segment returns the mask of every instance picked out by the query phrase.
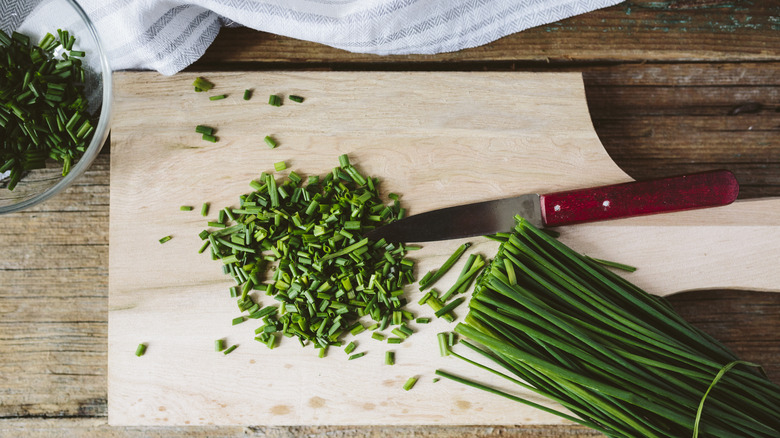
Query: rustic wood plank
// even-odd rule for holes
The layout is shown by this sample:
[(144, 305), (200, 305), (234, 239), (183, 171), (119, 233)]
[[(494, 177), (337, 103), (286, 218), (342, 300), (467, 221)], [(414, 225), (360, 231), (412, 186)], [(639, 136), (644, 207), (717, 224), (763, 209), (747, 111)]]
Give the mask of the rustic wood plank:
[(184, 427), (109, 427), (103, 419), (77, 418), (73, 419), (27, 418), (19, 419), (0, 419), (0, 436), (22, 436), (32, 438), (58, 438), (64, 436), (87, 438), (226, 438), (238, 437), (259, 438), (293, 438), (305, 436), (311, 438), (449, 438), (503, 436), (522, 438), (581, 438), (602, 436), (592, 430), (579, 426), (562, 427), (558, 426), (490, 427), (465, 426), (461, 427), (396, 427), (388, 426), (366, 427), (337, 427), (333, 426), (311, 427), (222, 427), (216, 426)]
[[(775, 382), (780, 382), (780, 332), (777, 325), (780, 320), (780, 294), (747, 291), (706, 290), (702, 291), (693, 291), (666, 297), (678, 313), (691, 323), (728, 346), (740, 359), (750, 361), (762, 365), (768, 377)], [(750, 338), (745, 337), (746, 333), (761, 334)], [(711, 311), (702, 312), (702, 308), (711, 307)]]
[(328, 66), (336, 63), (359, 64), (384, 64), (385, 68), (402, 69), (424, 64), (431, 69), (442, 63), (473, 64), (474, 68), (498, 63), (505, 66), (514, 63), (546, 63), (652, 61), (743, 61), (780, 59), (780, 25), (777, 18), (780, 14), (780, 3), (776, 0), (749, 3), (720, 0), (682, 0), (676, 1), (630, 0), (618, 5), (507, 36), (487, 45), (455, 52), (434, 55), (380, 56), (352, 53), (300, 40), (258, 32), (245, 28), (223, 29), (211, 48), (195, 65), (194, 69), (209, 70), (254, 64), (284, 65), (295, 64)]
[(777, 103), (780, 96), (780, 67), (777, 63), (761, 64), (739, 64), (629, 65), (593, 68), (584, 73), (589, 108), (595, 129), (609, 154), (628, 174), (639, 179), (655, 177), (658, 173), (677, 174), (726, 167), (735, 173), (741, 185), (740, 198), (780, 195), (780, 109)]

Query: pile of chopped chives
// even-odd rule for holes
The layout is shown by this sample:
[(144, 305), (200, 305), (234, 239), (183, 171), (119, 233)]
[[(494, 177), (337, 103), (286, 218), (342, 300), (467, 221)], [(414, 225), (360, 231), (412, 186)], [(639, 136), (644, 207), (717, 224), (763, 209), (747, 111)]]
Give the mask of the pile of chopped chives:
[(468, 339), (459, 342), (497, 368), (490, 368), (450, 350), (448, 354), (506, 378), (520, 387), (551, 399), (568, 409), (571, 414), (542, 406), (528, 400), (441, 370), (436, 374), (531, 406), (593, 428), (611, 437), (684, 437), (697, 435), (719, 437), (780, 437), (780, 388), (709, 336), (686, 322), (661, 298), (649, 294), (603, 266), (601, 262), (579, 254), (519, 217), (515, 231), (496, 237), (503, 241), (496, 256), (477, 283), (465, 321), (454, 328), (456, 332)]
[[(271, 346), (279, 336), (296, 337), (302, 345), (311, 344), (320, 349), (340, 344), (344, 334), (355, 335), (365, 330), (384, 330), (394, 326), (398, 342), (412, 333), (405, 323), (414, 320), (414, 315), (405, 309), (404, 286), (414, 282), (413, 262), (405, 257), (409, 248), (403, 245), (369, 240), (361, 236), (364, 232), (397, 219), (402, 213), (398, 202), (386, 206), (378, 196), (378, 179), (361, 175), (344, 154), (339, 159), (340, 165), (323, 177), (311, 176), (305, 179), (292, 170), (285, 180), (279, 181), (271, 174), (262, 174), (259, 179), (250, 183), (253, 191), (240, 197), (238, 208), (221, 208), (217, 220), (208, 222), (211, 228), (200, 233), (203, 243), (200, 252), (208, 251), (213, 259), (220, 261), (224, 272), (232, 277), (236, 284), (230, 290), (242, 314), (241, 320), (257, 319), (262, 323), (255, 332), (257, 340)], [(276, 305), (262, 305), (258, 296), (264, 294), (276, 301)], [(372, 320), (374, 324), (362, 325), (360, 318)]]
[[(84, 88), (85, 76), (81, 58), (85, 52), (72, 49), (76, 38), (66, 31), (58, 30), (56, 37), (49, 32), (37, 45), (32, 44), (28, 36), (14, 31), (11, 36), (0, 30), (0, 93), (0, 173), (10, 171), (7, 188), (12, 191), (25, 172), (35, 169), (44, 168), (47, 158), (62, 163), (62, 176), (67, 175), (73, 163), (77, 161), (88, 147), (96, 125), (96, 117), (88, 111), (88, 103)], [(55, 49), (62, 46), (62, 54), (55, 56)]]

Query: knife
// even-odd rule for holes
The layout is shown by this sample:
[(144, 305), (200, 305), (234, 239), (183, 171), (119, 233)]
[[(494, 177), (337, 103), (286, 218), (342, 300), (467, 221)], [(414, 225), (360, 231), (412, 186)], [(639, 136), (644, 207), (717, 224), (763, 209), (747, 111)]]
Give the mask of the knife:
[(491, 234), (510, 231), (515, 225), (515, 215), (520, 215), (538, 227), (553, 227), (588, 222), (727, 205), (736, 199), (739, 189), (738, 181), (729, 170), (718, 170), (687, 175), (544, 194), (526, 194), (514, 197), (445, 208), (407, 217), (367, 232), (366, 237), (376, 241), (383, 238), (388, 242), (417, 242), (443, 240)]

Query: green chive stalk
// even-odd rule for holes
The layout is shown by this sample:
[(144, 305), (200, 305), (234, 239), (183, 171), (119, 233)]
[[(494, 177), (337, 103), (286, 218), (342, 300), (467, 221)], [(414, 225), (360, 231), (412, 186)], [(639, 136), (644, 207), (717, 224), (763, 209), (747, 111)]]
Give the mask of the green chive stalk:
[(465, 320), (455, 326), (455, 332), (468, 339), (460, 342), (489, 367), (454, 352), (450, 355), (514, 382), (519, 387), (558, 402), (564, 409), (550, 411), (523, 398), (441, 370), (436, 371), (440, 376), (526, 404), (593, 428), (611, 437), (780, 437), (780, 387), (767, 379), (755, 365), (741, 361), (723, 345), (685, 321), (661, 298), (647, 293), (605, 267), (603, 262), (579, 254), (518, 216), (514, 232), (498, 237), (502, 242), (497, 255), (477, 281)]

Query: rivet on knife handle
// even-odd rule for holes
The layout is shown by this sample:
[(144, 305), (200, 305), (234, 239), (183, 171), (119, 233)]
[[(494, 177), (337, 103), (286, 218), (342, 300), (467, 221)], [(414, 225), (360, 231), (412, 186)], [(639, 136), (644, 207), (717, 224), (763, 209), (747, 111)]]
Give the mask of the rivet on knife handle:
[(546, 226), (557, 226), (660, 213), (726, 205), (736, 200), (739, 189), (736, 179), (730, 171), (718, 170), (682, 176), (634, 182), (540, 195), (543, 220)]

